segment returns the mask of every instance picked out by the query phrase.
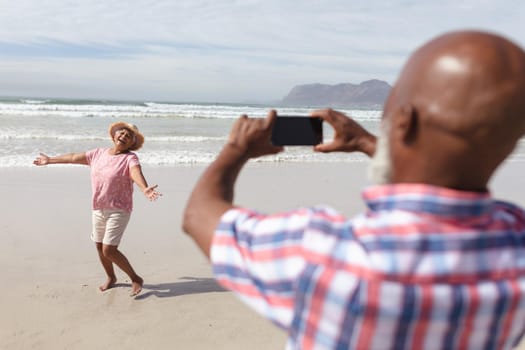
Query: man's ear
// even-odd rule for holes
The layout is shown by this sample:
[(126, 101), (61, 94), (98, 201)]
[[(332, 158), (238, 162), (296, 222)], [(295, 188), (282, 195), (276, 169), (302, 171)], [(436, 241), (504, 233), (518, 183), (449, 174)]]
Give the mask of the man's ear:
[(408, 146), (412, 144), (416, 141), (418, 135), (420, 124), (419, 115), (417, 109), (413, 106), (409, 104), (404, 104), (406, 105), (401, 106), (395, 115), (391, 122), (391, 127), (395, 129), (393, 131), (396, 138)]

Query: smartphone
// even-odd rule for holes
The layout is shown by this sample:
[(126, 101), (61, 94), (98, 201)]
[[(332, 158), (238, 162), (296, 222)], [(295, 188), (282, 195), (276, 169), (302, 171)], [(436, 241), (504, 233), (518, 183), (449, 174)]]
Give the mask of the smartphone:
[(280, 146), (301, 146), (316, 145), (323, 142), (323, 138), (322, 119), (318, 117), (300, 116), (278, 116), (275, 121), (272, 131), (271, 141), (273, 145)]

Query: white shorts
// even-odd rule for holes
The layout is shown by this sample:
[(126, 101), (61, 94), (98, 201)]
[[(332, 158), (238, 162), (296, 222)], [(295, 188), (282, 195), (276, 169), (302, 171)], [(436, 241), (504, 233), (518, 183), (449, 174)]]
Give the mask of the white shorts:
[(92, 217), (92, 223), (93, 229), (91, 237), (92, 240), (97, 243), (102, 243), (106, 245), (118, 246), (129, 221), (131, 214), (127, 211), (116, 209), (103, 209), (101, 210), (93, 210)]

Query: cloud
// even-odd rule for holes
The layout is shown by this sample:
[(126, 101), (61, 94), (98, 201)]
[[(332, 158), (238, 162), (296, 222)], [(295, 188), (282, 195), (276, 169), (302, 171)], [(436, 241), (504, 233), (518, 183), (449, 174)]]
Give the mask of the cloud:
[(416, 1), (390, 0), (349, 1), (345, 0), (306, 1), (236, 1), (168, 0), (89, 1), (49, 0), (44, 4), (35, 0), (19, 0), (15, 2), (1, 1), (0, 18), (0, 72), (4, 80), (0, 92), (5, 95), (44, 94), (55, 96), (65, 94), (81, 97), (233, 101), (279, 99), (296, 84), (312, 82), (334, 83), (341, 82), (359, 82), (366, 79), (377, 78), (393, 82), (407, 56), (420, 44), (445, 31), (462, 28), (474, 28), (494, 31), (505, 35), (523, 45), (525, 4), (517, 0)]

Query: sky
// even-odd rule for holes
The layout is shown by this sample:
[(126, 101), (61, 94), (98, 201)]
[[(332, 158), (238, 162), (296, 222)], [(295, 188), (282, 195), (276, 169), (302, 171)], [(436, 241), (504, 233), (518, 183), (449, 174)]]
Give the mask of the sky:
[(498, 33), (525, 47), (525, 0), (320, 0), (209, 0), (0, 0), (0, 96), (85, 98), (183, 102), (271, 102), (281, 100), (295, 85), (313, 83), (358, 83), (371, 79), (381, 79), (393, 85), (407, 57), (419, 46), (436, 36), (452, 30), (475, 29)]

